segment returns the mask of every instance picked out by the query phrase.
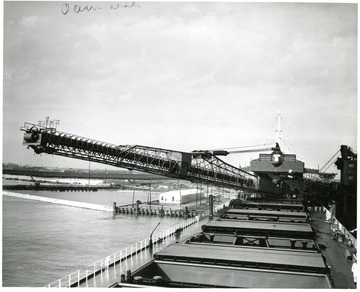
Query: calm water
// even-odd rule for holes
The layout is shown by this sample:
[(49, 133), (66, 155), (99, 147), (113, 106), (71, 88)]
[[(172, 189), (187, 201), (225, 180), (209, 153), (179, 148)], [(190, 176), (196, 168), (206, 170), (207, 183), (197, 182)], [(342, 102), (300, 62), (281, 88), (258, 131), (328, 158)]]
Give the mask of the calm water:
[[(100, 190), (96, 192), (65, 192), (43, 191), (17, 191), (28, 194), (47, 197), (84, 202), (103, 205), (113, 206), (113, 202), (117, 202), (117, 205), (121, 205), (128, 204), (132, 203), (133, 197), (134, 195), (134, 204), (138, 200), (145, 202), (147, 201), (149, 196), (149, 192), (141, 191), (135, 191), (135, 193), (132, 191), (114, 191)], [(151, 200), (158, 200), (160, 196), (156, 193), (152, 192), (151, 196)]]
[[(54, 269), (54, 267), (84, 265), (90, 264), (99, 259), (105, 257), (149, 236), (152, 229), (161, 221), (157, 231), (160, 231), (176, 224), (183, 220), (179, 218), (166, 218), (118, 214), (114, 217), (112, 213), (90, 210), (3, 196), (3, 286), (18, 286), (27, 287), (44, 286), (74, 271)], [(127, 192), (104, 191), (94, 192), (47, 192), (25, 191), (24, 193), (92, 203), (110, 205), (115, 201), (118, 205), (132, 203), (133, 191)], [(144, 192), (135, 192), (135, 200), (146, 201), (148, 194)]]

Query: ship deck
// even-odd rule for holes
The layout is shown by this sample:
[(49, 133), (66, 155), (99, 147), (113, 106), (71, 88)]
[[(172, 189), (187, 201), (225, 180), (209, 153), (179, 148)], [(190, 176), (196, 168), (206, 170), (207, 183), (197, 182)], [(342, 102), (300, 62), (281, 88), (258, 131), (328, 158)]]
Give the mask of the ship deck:
[(242, 208), (254, 208), (259, 209), (259, 208), (267, 210), (290, 210), (301, 211), (305, 208), (304, 207), (301, 203), (288, 203), (280, 202), (276, 203), (272, 202), (258, 202), (246, 201), (242, 201), (241, 204)]
[(314, 238), (314, 233), (309, 223), (296, 223), (274, 222), (259, 221), (237, 220), (219, 220), (217, 221), (211, 221), (207, 223), (202, 226), (202, 230), (205, 232), (216, 232), (218, 231), (224, 233), (245, 232), (250, 235), (251, 234), (267, 234), (272, 236), (274, 235), (297, 238)]
[(91, 288), (89, 287), (102, 288), (110, 287), (121, 281), (120, 280), (121, 274), (125, 274), (129, 270), (134, 271), (140, 268), (150, 262), (153, 258), (154, 254), (158, 252), (163, 249), (170, 244), (183, 240), (189, 237), (193, 234), (200, 231), (201, 227), (208, 218), (207, 217), (192, 225), (185, 228), (179, 236), (172, 236), (164, 239), (164, 241), (155, 245), (153, 249), (154, 250), (146, 249), (138, 253), (134, 256), (113, 266), (109, 266), (106, 270), (99, 274), (94, 277), (87, 279), (79, 284), (79, 287), (82, 287)]
[(286, 211), (268, 210), (264, 210), (244, 209), (229, 209), (226, 213), (226, 215), (235, 215), (252, 216), (250, 215), (256, 216), (254, 215), (268, 216), (289, 217), (293, 218), (294, 217), (303, 218), (307, 218), (307, 214), (304, 212), (292, 212)]
[[(156, 260), (195, 263), (210, 263), (214, 265), (226, 263), (226, 265), (240, 267), (240, 266), (249, 267), (262, 267), (263, 269), (275, 266), (281, 266), (284, 270), (291, 271), (313, 271), (318, 272), (326, 270), (326, 267), (321, 257), (316, 253), (308, 253), (290, 250), (272, 250), (264, 248), (254, 249), (249, 250), (249, 248), (240, 246), (235, 251), (233, 246), (198, 245), (188, 244), (174, 244), (156, 254), (155, 257)], [(267, 257), (263, 257), (265, 253)]]
[(352, 289), (356, 288), (353, 281), (353, 275), (351, 269), (353, 262), (347, 259), (347, 252), (352, 253), (356, 251), (355, 247), (350, 247), (343, 243), (339, 242), (333, 238), (330, 226), (330, 223), (325, 220), (325, 213), (318, 211), (310, 211), (311, 225), (317, 236), (317, 240), (319, 245), (323, 246), (322, 253), (326, 260), (327, 265), (329, 265), (331, 270), (331, 279), (332, 279), (334, 288), (341, 289), (348, 288)]
[[(320, 211), (310, 211), (310, 225), (315, 232), (317, 241), (322, 248), (321, 250), (322, 254), (326, 259), (326, 263), (330, 268), (330, 275), (333, 288), (342, 289), (347, 288), (354, 289), (353, 276), (351, 270), (353, 262), (347, 259), (347, 254), (355, 251), (355, 247), (349, 247), (344, 243), (334, 240), (332, 234), (329, 223), (325, 221), (325, 214)], [(169, 244), (182, 241), (196, 233), (201, 232), (201, 227), (206, 221), (203, 220), (184, 230), (182, 234), (175, 239), (175, 236), (166, 240), (160, 244), (156, 245), (153, 251), (147, 249), (139, 253), (135, 256), (114, 266), (110, 266), (106, 271), (80, 284), (80, 287), (116, 287), (120, 280), (122, 274), (126, 274), (129, 269), (134, 274), (145, 266), (152, 262), (156, 253), (166, 253), (167, 248), (163, 249)], [(262, 269), (258, 271), (254, 270), (248, 271), (244, 271), (244, 273), (251, 273), (251, 276), (256, 278), (264, 276), (264, 282), (256, 281), (258, 287), (248, 286), (250, 288), (267, 288), (266, 283), (272, 283), (273, 276), (275, 271), (266, 271)], [(177, 273), (183, 264), (174, 262), (165, 262), (160, 259), (158, 264), (166, 266), (169, 271), (173, 271)], [(307, 280), (300, 275), (294, 275), (294, 283)], [(325, 281), (320, 275), (315, 273), (314, 276), (315, 281)], [(303, 288), (320, 288), (313, 285), (304, 283)], [(213, 271), (217, 270), (220, 274), (223, 268), (214, 266)], [(200, 253), (206, 253), (206, 251), (199, 246), (194, 248), (200, 248)], [(211, 254), (206, 254), (206, 256), (211, 258)], [(188, 265), (184, 272), (188, 271), (189, 267)], [(288, 261), (291, 263), (291, 256)], [(123, 287), (128, 286), (124, 283)], [(256, 257), (255, 253), (252, 257)]]

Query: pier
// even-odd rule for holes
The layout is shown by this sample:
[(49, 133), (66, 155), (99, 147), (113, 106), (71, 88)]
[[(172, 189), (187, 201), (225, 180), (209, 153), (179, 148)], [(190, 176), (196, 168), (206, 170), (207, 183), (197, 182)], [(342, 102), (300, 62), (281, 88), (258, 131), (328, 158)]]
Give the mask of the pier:
[(204, 213), (204, 209), (202, 212), (198, 211), (188, 211), (188, 208), (182, 209), (173, 210), (170, 208), (157, 207), (155, 208), (149, 208), (148, 206), (144, 207), (140, 207), (140, 205), (135, 206), (135, 207), (131, 204), (119, 206), (116, 206), (116, 204), (114, 201), (114, 206), (113, 208), (116, 214), (133, 214), (149, 216), (162, 216), (179, 217), (192, 218), (196, 216), (200, 213)]
[(185, 210), (174, 210), (168, 209), (170, 210), (165, 210), (160, 208), (156, 209), (141, 208), (137, 210), (136, 208), (130, 207), (116, 207), (116, 213), (121, 214), (133, 214), (151, 216), (160, 216), (181, 217), (186, 217), (190, 218), (194, 217), (198, 215), (198, 212), (192, 212), (194, 211), (188, 212), (187, 215)]

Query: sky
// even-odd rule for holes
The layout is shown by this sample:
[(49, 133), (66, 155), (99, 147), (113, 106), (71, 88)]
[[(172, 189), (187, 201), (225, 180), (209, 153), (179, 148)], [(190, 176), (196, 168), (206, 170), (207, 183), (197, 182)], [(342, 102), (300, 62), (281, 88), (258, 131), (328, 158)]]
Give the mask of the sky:
[[(3, 129), (3, 162), (43, 166), (88, 168), (88, 162), (48, 155), (36, 155), (22, 144), (23, 133), (19, 129), (26, 122), (35, 123), (46, 118), (61, 120), (57, 130), (119, 145), (135, 144), (184, 151), (218, 149), (262, 144), (269, 140), (276, 116), (280, 112), (286, 127), (286, 137), (293, 146), (292, 152), (310, 168), (322, 167), (344, 144), (357, 150), (357, 4), (325, 3), (295, 3), (147, 2), (81, 2), (8, 2), (4, 2)], [(235, 166), (248, 165), (250, 160), (258, 157), (258, 153), (234, 154), (222, 159)]]

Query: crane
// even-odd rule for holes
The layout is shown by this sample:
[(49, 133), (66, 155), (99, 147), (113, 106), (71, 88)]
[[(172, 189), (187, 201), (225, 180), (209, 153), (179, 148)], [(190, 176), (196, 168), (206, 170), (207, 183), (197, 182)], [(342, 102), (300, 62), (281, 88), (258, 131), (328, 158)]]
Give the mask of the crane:
[(117, 145), (59, 131), (54, 127), (48, 127), (42, 123), (37, 125), (26, 122), (21, 129), (24, 133), (23, 144), (33, 149), (36, 154), (45, 153), (78, 159), (110, 165), (131, 170), (135, 170), (200, 183), (207, 183), (227, 188), (256, 191), (259, 186), (259, 180), (258, 176), (231, 165), (218, 158), (217, 155), (225, 155), (231, 152), (225, 150), (184, 152), (138, 145)]

